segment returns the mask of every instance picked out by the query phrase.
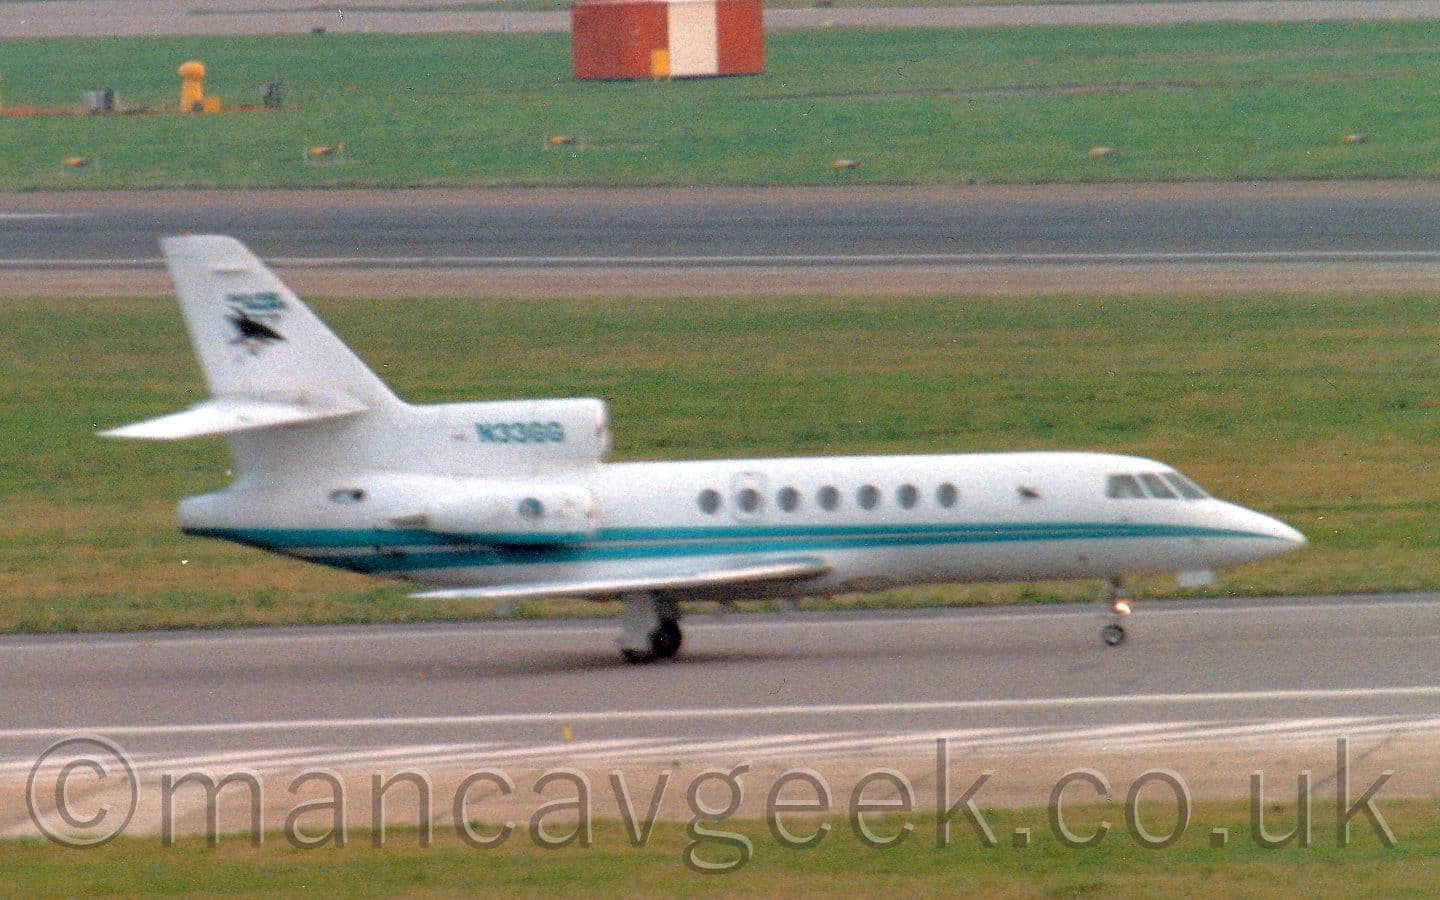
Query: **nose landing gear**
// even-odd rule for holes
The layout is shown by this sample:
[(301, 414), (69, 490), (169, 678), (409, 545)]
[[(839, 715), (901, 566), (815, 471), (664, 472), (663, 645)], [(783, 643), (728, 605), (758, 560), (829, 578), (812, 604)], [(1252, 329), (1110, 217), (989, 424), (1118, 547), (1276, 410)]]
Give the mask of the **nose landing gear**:
[(1132, 612), (1129, 600), (1122, 583), (1118, 577), (1111, 580), (1102, 596), (1102, 602), (1109, 602), (1112, 620), (1101, 629), (1102, 641), (1109, 647), (1119, 646), (1126, 638), (1126, 631), (1121, 622)]

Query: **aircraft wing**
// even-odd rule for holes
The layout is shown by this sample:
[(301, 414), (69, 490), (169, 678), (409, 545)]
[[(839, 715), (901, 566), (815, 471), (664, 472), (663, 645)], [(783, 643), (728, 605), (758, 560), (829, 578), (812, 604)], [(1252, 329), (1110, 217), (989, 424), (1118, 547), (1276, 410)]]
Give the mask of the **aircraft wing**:
[(737, 565), (718, 565), (714, 567), (653, 572), (613, 577), (436, 590), (410, 595), (417, 599), (448, 600), (471, 599), (521, 600), (563, 597), (605, 596), (631, 592), (657, 590), (676, 590), (773, 581), (792, 581), (815, 577), (828, 573), (832, 567), (825, 560), (813, 557), (800, 557)]
[(279, 402), (248, 398), (219, 398), (192, 407), (181, 412), (104, 431), (101, 436), (128, 439), (173, 440), (212, 435), (218, 435), (311, 422), (357, 414), (366, 410), (366, 406), (347, 398), (312, 400), (302, 403)]

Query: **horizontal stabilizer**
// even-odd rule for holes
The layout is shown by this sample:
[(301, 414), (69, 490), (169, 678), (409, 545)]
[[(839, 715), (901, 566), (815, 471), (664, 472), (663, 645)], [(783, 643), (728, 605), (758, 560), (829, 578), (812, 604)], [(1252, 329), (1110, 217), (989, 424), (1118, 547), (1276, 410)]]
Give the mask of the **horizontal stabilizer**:
[(602, 578), (438, 590), (413, 594), (415, 599), (448, 600), (479, 599), (522, 600), (564, 597), (607, 596), (637, 591), (658, 590), (677, 590), (774, 581), (792, 581), (820, 576), (830, 572), (830, 565), (819, 558), (797, 558), (762, 562), (749, 565), (719, 566), (710, 568)]
[(239, 398), (221, 398), (199, 404), (181, 412), (105, 431), (101, 436), (127, 439), (172, 440), (225, 434), (313, 422), (358, 414), (368, 409), (365, 405), (348, 398), (328, 398), (319, 402), (287, 403)]

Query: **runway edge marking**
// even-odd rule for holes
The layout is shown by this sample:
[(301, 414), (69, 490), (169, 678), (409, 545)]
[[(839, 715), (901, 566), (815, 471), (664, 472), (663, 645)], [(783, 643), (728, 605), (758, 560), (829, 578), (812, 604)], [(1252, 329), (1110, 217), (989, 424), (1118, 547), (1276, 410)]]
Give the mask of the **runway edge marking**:
[(1330, 700), (1440, 697), (1440, 685), (1363, 688), (1138, 694), (885, 703), (592, 711), (560, 711), (540, 713), (501, 713), (448, 716), (374, 717), (343, 719), (312, 719), (152, 725), (85, 725), (0, 729), (0, 739), (35, 738), (69, 735), (83, 730), (112, 736), (233, 733), (393, 727), (435, 727), (474, 725), (595, 723), (660, 720), (744, 718), (762, 716), (805, 716), (846, 714), (966, 711), (1004, 709), (1032, 709), (1062, 706), (1088, 706), (1236, 702), (1274, 700)]

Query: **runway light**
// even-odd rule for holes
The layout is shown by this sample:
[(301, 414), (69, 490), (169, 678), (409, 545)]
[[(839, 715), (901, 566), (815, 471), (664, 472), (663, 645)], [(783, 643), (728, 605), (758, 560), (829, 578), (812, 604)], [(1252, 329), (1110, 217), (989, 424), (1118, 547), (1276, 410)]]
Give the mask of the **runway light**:
[(311, 162), (332, 163), (343, 163), (346, 145), (343, 140), (334, 145), (320, 146), (312, 146), (305, 148), (304, 160)]
[(1111, 158), (1115, 156), (1117, 151), (1113, 147), (1098, 146), (1090, 149), (1089, 154), (1089, 158), (1093, 160), (1102, 160)]
[(1113, 610), (1116, 615), (1127, 615), (1131, 613), (1131, 607), (1128, 600), (1118, 599), (1113, 603)]

